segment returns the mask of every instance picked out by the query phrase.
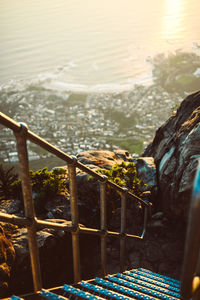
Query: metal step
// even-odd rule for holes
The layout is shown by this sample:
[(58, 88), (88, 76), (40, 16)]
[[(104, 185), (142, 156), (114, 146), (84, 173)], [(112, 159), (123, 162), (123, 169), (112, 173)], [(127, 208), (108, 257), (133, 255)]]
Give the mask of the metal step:
[[(98, 277), (91, 281), (82, 281), (75, 286), (64, 284), (62, 288), (58, 289), (54, 289), (50, 291), (42, 289), (39, 293), (35, 294), (35, 298), (30, 299), (39, 299), (59, 300), (70, 299), (74, 300), (83, 299), (96, 300), (106, 299), (127, 300), (131, 299), (152, 300), (154, 299), (159, 300), (175, 300), (180, 299), (180, 282), (172, 278), (155, 273), (145, 269), (140, 268), (113, 275), (109, 275), (105, 278), (100, 278)], [(30, 298), (16, 298), (12, 297), (11, 300), (24, 299), (28, 299)]]

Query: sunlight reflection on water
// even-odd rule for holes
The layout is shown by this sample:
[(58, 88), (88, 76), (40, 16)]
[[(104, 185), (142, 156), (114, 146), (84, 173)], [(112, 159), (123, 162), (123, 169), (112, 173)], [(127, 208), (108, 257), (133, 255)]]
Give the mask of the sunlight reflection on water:
[(185, 11), (185, 1), (181, 0), (166, 0), (164, 6), (164, 11), (163, 22), (162, 27), (163, 27), (162, 31), (163, 35), (164, 38), (173, 39), (183, 37), (185, 29), (184, 17)]
[(28, 1), (22, 0), (16, 3), (11, 0), (0, 1), (0, 83), (15, 78), (19, 79), (30, 78), (44, 72), (50, 72), (57, 67), (65, 68), (70, 62), (75, 63), (73, 67), (67, 70), (64, 79), (66, 83), (93, 85), (114, 83), (119, 84), (127, 84), (146, 76), (149, 71), (149, 67), (145, 60), (149, 55), (153, 56), (160, 52), (172, 52), (178, 48), (187, 49), (194, 43), (200, 44), (200, 37), (199, 33), (200, 23), (199, 15), (200, 7), (199, 0), (188, 1), (184, 0), (143, 0), (139, 1), (133, 0), (103, 0), (71, 1), (61, 0), (53, 1), (43, 0)]

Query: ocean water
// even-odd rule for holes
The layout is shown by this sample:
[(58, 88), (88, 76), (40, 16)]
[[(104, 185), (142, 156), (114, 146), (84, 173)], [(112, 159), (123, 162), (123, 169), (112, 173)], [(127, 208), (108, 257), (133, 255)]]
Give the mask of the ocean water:
[[(147, 144), (151, 141), (157, 128), (172, 114), (185, 96), (200, 87), (200, 21), (199, 17), (200, 5), (199, 0), (143, 0), (139, 1), (131, 0), (86, 0), (26, 1), (0, 0), (0, 110), (18, 121), (26, 122), (33, 131), (70, 154), (91, 149), (108, 149), (123, 148), (138, 156)], [(14, 140), (10, 131), (0, 127), (1, 162), (15, 161), (17, 158)], [(29, 145), (31, 159), (44, 159), (49, 155), (33, 145)]]

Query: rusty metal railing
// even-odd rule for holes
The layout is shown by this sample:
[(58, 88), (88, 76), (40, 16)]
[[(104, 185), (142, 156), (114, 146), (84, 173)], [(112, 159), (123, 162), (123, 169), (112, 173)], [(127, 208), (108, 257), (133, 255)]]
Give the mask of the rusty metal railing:
[(189, 299), (200, 300), (200, 159), (198, 164), (197, 172), (194, 185), (194, 189), (188, 219), (188, 225), (185, 246), (183, 266), (182, 273), (181, 287), (181, 291), (182, 299), (188, 300)]
[[(48, 228), (61, 229), (72, 234), (73, 263), (74, 267), (74, 282), (77, 283), (81, 280), (79, 247), (79, 234), (81, 233), (99, 235), (101, 238), (101, 263), (103, 276), (107, 276), (106, 263), (106, 244), (108, 236), (120, 237), (120, 267), (122, 272), (124, 270), (125, 258), (125, 243), (127, 238), (132, 238), (143, 239), (146, 230), (147, 222), (148, 210), (151, 204), (147, 201), (143, 200), (131, 193), (127, 190), (111, 182), (104, 176), (96, 173), (81, 163), (74, 157), (68, 155), (35, 134), (28, 129), (27, 125), (18, 123), (4, 114), (0, 112), (0, 123), (13, 131), (16, 137), (19, 160), (21, 172), (23, 196), (25, 211), (25, 217), (18, 217), (18, 216), (0, 213), (0, 221), (9, 222), (14, 224), (26, 226), (27, 228), (32, 271), (34, 288), (35, 292), (41, 290), (42, 286), (39, 257), (36, 238), (36, 228)], [(50, 222), (36, 219), (32, 195), (32, 190), (29, 175), (29, 164), (27, 146), (27, 139), (63, 160), (68, 164), (69, 174), (70, 195), (71, 217), (72, 224), (71, 226), (63, 224)], [(101, 222), (101, 229), (96, 229), (79, 226), (76, 181), (76, 167), (88, 174), (91, 175), (99, 181), (100, 185), (100, 200)], [(107, 185), (111, 186), (121, 194), (121, 228), (120, 232), (115, 232), (107, 230), (106, 211), (106, 187)], [(135, 235), (126, 233), (126, 199), (128, 196), (142, 204), (144, 208), (144, 218), (143, 229), (141, 235)]]

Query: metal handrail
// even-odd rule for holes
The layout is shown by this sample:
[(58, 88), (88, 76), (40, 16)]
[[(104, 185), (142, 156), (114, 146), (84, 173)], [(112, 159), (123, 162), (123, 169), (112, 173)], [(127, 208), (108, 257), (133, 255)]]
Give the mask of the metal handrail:
[(182, 299), (186, 300), (191, 298), (196, 300), (200, 300), (200, 159), (197, 171), (194, 185), (194, 189), (190, 209), (188, 219), (188, 225), (186, 237), (184, 256), (183, 266), (182, 270), (181, 287), (181, 291)]
[[(35, 134), (28, 129), (27, 125), (23, 123), (19, 124), (4, 114), (0, 112), (0, 123), (13, 131), (16, 137), (19, 160), (21, 172), (23, 196), (25, 211), (25, 217), (19, 217), (2, 213), (0, 213), (0, 220), (19, 225), (23, 225), (27, 227), (32, 270), (34, 287), (35, 293), (42, 288), (42, 283), (39, 258), (36, 237), (36, 232), (37, 228), (49, 228), (60, 229), (72, 233), (73, 262), (74, 268), (74, 283), (81, 281), (80, 265), (79, 242), (79, 233), (100, 235), (101, 239), (101, 260), (103, 277), (107, 275), (106, 266), (106, 248), (107, 236), (114, 236), (120, 238), (120, 267), (123, 271), (125, 262), (125, 244), (126, 238), (134, 238), (143, 239), (146, 230), (148, 211), (151, 205), (149, 202), (142, 199), (131, 193), (127, 190), (108, 180), (104, 175), (100, 175), (79, 162), (76, 158), (68, 155)], [(68, 163), (69, 182), (70, 188), (70, 201), (72, 224), (63, 224), (40, 220), (36, 219), (32, 195), (32, 191), (29, 174), (29, 166), (27, 146), (26, 141), (29, 140)], [(76, 180), (76, 167), (97, 179), (100, 183), (101, 228), (99, 229), (88, 228), (79, 226), (77, 197)], [(106, 213), (106, 186), (109, 185), (121, 193), (121, 232), (114, 232), (107, 230)], [(141, 235), (135, 235), (126, 233), (125, 229), (126, 209), (126, 197), (129, 196), (143, 205), (145, 209), (143, 229)]]

